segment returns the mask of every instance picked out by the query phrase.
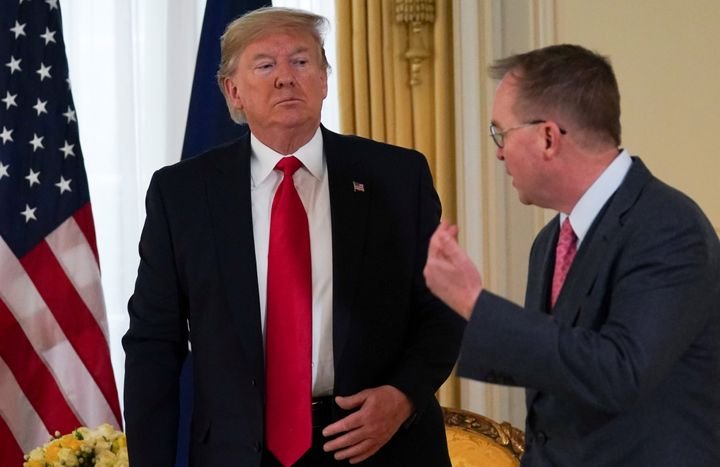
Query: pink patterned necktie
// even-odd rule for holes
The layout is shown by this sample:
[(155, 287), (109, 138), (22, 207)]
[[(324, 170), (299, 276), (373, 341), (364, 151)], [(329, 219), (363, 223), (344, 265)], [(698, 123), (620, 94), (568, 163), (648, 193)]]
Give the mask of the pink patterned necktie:
[(309, 231), (307, 216), (293, 182), (293, 173), (303, 165), (293, 156), (283, 157), (274, 168), (285, 173), (273, 199), (271, 215), (268, 261), (266, 326), (266, 442), (268, 448), (283, 466), (291, 466), (311, 447), (312, 437), (311, 403), (312, 314), (312, 278)]
[(555, 265), (552, 283), (551, 298), (551, 308), (554, 308), (556, 302), (576, 253), (577, 236), (575, 235), (568, 217), (563, 222), (561, 228), (556, 248)]

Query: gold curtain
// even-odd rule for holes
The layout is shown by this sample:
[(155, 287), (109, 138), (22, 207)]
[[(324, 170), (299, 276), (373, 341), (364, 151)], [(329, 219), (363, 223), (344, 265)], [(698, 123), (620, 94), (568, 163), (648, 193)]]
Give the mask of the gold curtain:
[[(397, 145), (417, 149), (427, 157), (443, 207), (443, 218), (456, 223), (453, 62), (452, 57), (452, 0), (336, 0), (337, 66), (339, 89), (341, 132), (354, 134)], [(443, 406), (460, 407), (458, 379), (453, 374), (439, 391), (438, 398)]]

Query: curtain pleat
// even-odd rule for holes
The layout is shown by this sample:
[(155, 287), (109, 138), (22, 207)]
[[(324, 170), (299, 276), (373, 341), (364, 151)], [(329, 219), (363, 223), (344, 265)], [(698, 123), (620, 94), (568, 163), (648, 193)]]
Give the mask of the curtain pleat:
[[(452, 6), (450, 0), (434, 0), (434, 21), (415, 25), (399, 21), (396, 12), (399, 0), (336, 0), (338, 82), (340, 109), (340, 128), (343, 133), (350, 133), (401, 146), (417, 149), (427, 157), (443, 207), (443, 218), (456, 223), (455, 164), (453, 87)], [(442, 406), (459, 407), (460, 391), (457, 379), (453, 374), (437, 393)], [(419, 48), (428, 54), (419, 64), (414, 74), (406, 53)], [(404, 4), (411, 4), (413, 0), (404, 0)]]

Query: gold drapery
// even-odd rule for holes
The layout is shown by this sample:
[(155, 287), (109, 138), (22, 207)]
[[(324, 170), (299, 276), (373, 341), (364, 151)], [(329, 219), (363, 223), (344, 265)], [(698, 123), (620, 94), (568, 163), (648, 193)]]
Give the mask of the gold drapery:
[[(443, 218), (456, 223), (453, 60), (452, 37), (452, 4), (450, 0), (336, 0), (337, 66), (339, 89), (341, 132), (350, 133), (401, 146), (417, 149), (427, 157), (443, 207)], [(439, 391), (438, 398), (443, 406), (460, 407), (458, 379), (453, 374)]]

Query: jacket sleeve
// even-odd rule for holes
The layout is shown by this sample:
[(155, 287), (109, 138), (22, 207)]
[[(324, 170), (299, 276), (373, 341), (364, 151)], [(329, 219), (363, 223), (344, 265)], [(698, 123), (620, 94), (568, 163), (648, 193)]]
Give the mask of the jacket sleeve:
[(184, 358), (187, 353), (188, 332), (186, 315), (187, 301), (180, 287), (173, 257), (172, 239), (165, 208), (160, 176), (157, 172), (153, 177), (146, 198), (147, 215), (139, 244), (140, 262), (134, 292), (128, 303), (130, 323), (129, 329), (123, 338), (123, 345), (126, 354), (124, 400), (124, 411), (130, 460), (133, 466), (147, 466), (174, 465), (177, 439), (179, 376)]
[(433, 186), (429, 168), (425, 158), (418, 154), (419, 167), (418, 171), (419, 175), (417, 236), (411, 301), (412, 319), (407, 345), (401, 363), (389, 382), (408, 396), (419, 413), (450, 374), (456, 361), (466, 322), (430, 292), (425, 283), (423, 271), (426, 262), (429, 240), (440, 222), (441, 208), (438, 196)]
[[(590, 406), (607, 413), (617, 413), (626, 410), (651, 393), (680, 361), (711, 359), (713, 345), (699, 338), (712, 320), (717, 319), (720, 282), (720, 258), (717, 238), (700, 212), (684, 203), (673, 203), (674, 198), (666, 197), (648, 206), (640, 205), (620, 223), (616, 236), (609, 244), (586, 246), (603, 249), (597, 278), (589, 291), (582, 293), (574, 304), (580, 316), (572, 322), (563, 321), (538, 310), (523, 309), (485, 291), (481, 294), (470, 320), (461, 352), (460, 374), (481, 380), (524, 386)], [(543, 265), (531, 263), (530, 274), (541, 272)], [(662, 205), (663, 215), (654, 215), (657, 205)], [(682, 357), (691, 351), (693, 356)]]

